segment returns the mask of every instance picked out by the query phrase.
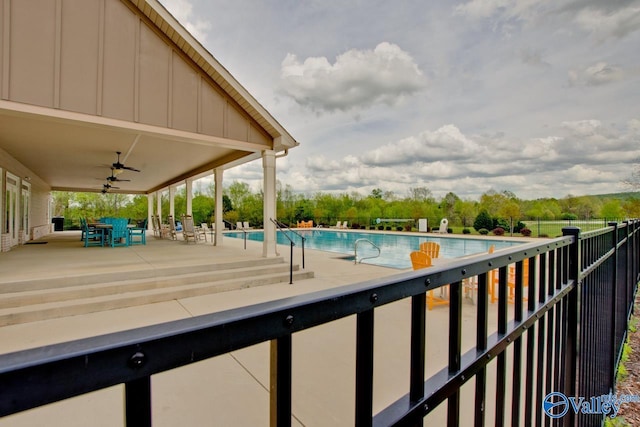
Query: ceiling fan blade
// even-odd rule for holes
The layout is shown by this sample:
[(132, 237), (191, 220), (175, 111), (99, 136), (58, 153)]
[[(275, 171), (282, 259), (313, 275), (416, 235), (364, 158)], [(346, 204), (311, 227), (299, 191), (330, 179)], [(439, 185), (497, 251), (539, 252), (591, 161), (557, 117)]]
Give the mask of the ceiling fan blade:
[(141, 172), (140, 170), (132, 167), (126, 166), (122, 163), (120, 161), (120, 156), (121, 152), (117, 151), (117, 162), (112, 164), (112, 170), (120, 171), (124, 170), (128, 170), (137, 172)]
[(111, 182), (129, 182), (132, 180), (126, 179), (121, 179), (117, 177), (113, 176), (109, 177), (106, 178), (106, 179)]

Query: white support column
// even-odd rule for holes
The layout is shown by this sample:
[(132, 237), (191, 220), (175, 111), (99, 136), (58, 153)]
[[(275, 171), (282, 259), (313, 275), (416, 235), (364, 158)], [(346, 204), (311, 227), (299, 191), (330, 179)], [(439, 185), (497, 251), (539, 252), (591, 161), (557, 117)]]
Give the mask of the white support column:
[(263, 210), (263, 224), (264, 229), (263, 252), (263, 257), (273, 257), (277, 256), (276, 247), (276, 228), (270, 219), (276, 219), (276, 162), (275, 151), (271, 150), (265, 150), (262, 155), (263, 165), (263, 191), (264, 195)]
[(192, 197), (193, 199), (192, 188), (193, 180), (188, 178), (185, 182), (186, 186), (186, 214), (192, 216)]
[(222, 183), (223, 179), (223, 169), (214, 169), (215, 197), (215, 236), (214, 241), (216, 246), (222, 246), (223, 242), (223, 235), (222, 233), (224, 229), (223, 216), (223, 187)]
[(169, 215), (171, 215), (175, 222), (175, 187), (171, 186), (169, 188)]
[(153, 212), (153, 194), (149, 194), (147, 195), (148, 203), (148, 211), (147, 226), (147, 230), (151, 230), (153, 226), (152, 218)]
[(162, 194), (160, 190), (159, 189), (156, 193), (156, 211), (161, 223), (162, 223), (162, 217), (161, 198)]

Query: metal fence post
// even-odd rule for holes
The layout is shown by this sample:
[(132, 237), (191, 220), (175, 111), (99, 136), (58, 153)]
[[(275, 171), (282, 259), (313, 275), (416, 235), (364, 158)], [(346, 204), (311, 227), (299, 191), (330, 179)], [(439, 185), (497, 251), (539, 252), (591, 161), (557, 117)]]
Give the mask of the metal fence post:
[[(581, 270), (581, 245), (580, 240), (581, 230), (577, 227), (564, 227), (562, 230), (564, 236), (573, 236), (574, 239), (569, 248), (568, 261), (568, 280), (573, 282), (574, 286), (568, 295), (566, 320), (567, 322), (566, 349), (564, 372), (564, 394), (568, 396), (576, 396), (578, 372), (579, 367), (577, 362), (579, 351), (578, 329), (579, 319), (579, 306), (581, 302), (581, 280), (580, 276)], [(575, 421), (575, 415), (572, 410), (567, 412), (567, 425), (574, 425)]]
[(151, 382), (150, 377), (146, 376), (129, 382), (125, 384), (125, 422), (126, 426), (152, 426), (151, 396)]
[[(610, 243), (613, 254), (610, 261), (612, 266), (611, 271), (611, 313), (612, 317), (611, 326), (611, 334), (612, 338), (611, 342), (610, 361), (610, 389), (613, 390), (616, 378), (616, 371), (618, 356), (618, 334), (617, 330), (618, 324), (618, 270), (619, 256), (618, 249), (619, 231), (617, 222), (609, 222), (608, 226), (613, 227), (612, 238)], [(626, 308), (624, 314), (626, 321)]]
[(292, 335), (286, 335), (277, 339), (271, 340), (270, 345), (270, 427), (291, 427), (292, 376)]

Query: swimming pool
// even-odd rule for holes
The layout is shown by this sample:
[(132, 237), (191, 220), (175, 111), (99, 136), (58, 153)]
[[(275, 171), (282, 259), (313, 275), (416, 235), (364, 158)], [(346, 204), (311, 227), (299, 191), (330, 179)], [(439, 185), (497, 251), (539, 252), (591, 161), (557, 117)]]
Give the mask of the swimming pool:
[[(309, 230), (296, 230), (296, 232), (305, 237), (305, 248), (320, 250), (342, 254), (353, 260), (355, 242), (359, 239), (367, 239), (380, 248), (380, 256), (376, 258), (366, 259), (361, 262), (364, 263), (400, 269), (411, 268), (410, 252), (418, 250), (421, 242), (432, 241), (440, 244), (440, 258), (455, 258), (478, 253), (487, 252), (492, 244), (497, 249), (508, 247), (523, 243), (518, 241), (485, 239), (461, 238), (452, 238), (418, 235), (406, 235), (386, 233), (369, 233), (321, 229), (311, 229)], [(358, 259), (377, 255), (377, 250), (365, 242), (358, 245)], [(247, 240), (263, 241), (263, 232), (259, 231), (247, 232)], [(277, 231), (277, 244), (290, 245), (289, 241), (282, 231)], [(287, 232), (297, 246), (301, 246), (301, 238), (293, 233)], [(243, 238), (243, 233), (225, 233), (226, 237)]]

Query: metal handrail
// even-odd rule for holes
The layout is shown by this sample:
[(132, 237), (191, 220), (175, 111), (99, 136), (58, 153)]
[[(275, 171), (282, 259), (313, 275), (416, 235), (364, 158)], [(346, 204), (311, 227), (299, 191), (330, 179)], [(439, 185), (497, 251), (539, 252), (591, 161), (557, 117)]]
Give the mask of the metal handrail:
[(282, 231), (288, 231), (296, 235), (304, 242), (307, 239), (304, 236), (292, 229), (288, 226), (280, 221), (271, 219), (271, 221), (275, 223), (278, 228)]
[(363, 241), (368, 243), (378, 250), (378, 254), (374, 256), (364, 257), (360, 259), (360, 264), (363, 260), (367, 259), (378, 258), (381, 254), (381, 250), (378, 246), (368, 239), (364, 238), (360, 238), (355, 241), (354, 246), (354, 264), (358, 264), (358, 257), (357, 252), (358, 244)]
[(270, 220), (283, 234), (290, 242), (290, 283), (288, 284), (293, 284), (293, 247), (295, 246), (295, 242), (291, 238), (285, 231), (285, 228), (295, 234), (301, 238), (302, 244), (302, 268), (305, 268), (304, 243), (306, 238), (293, 230), (289, 227), (282, 223), (270, 217)]

